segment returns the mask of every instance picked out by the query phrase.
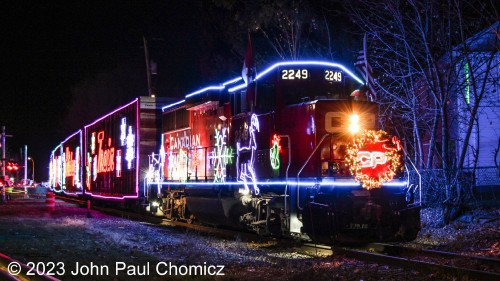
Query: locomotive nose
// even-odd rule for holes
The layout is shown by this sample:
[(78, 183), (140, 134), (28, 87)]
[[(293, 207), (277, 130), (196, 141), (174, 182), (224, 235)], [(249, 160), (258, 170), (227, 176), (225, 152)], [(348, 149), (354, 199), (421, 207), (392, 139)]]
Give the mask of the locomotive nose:
[(380, 220), (382, 212), (382, 206), (379, 205), (372, 202), (373, 201), (368, 201), (360, 210), (360, 214), (365, 220), (370, 221), (368, 220), (373, 220), (377, 221)]

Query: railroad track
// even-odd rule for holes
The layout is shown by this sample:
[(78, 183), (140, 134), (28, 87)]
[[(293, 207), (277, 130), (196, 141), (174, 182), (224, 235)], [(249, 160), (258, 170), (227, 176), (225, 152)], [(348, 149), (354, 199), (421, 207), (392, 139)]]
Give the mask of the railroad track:
[(448, 252), (430, 250), (410, 248), (397, 245), (378, 243), (371, 243), (362, 248), (332, 247), (322, 245), (308, 244), (303, 245), (302, 250), (306, 253), (312, 253), (318, 255), (341, 255), (360, 260), (393, 266), (428, 273), (437, 273), (459, 277), (465, 280), (500, 280), (500, 259), (464, 255)]
[[(360, 260), (382, 264), (428, 273), (440, 273), (446, 275), (456, 276), (461, 278), (479, 280), (500, 280), (500, 259), (481, 257), (468, 256), (455, 253), (431, 250), (410, 248), (393, 244), (375, 243), (370, 243), (361, 248), (335, 247), (309, 243), (302, 243), (298, 248), (296, 243), (292, 243), (274, 238), (257, 235), (240, 231), (169, 220), (144, 214), (137, 214), (126, 211), (109, 208), (93, 206), (92, 208), (103, 212), (117, 216), (163, 226), (179, 227), (226, 238), (238, 238), (246, 241), (273, 242), (284, 245), (290, 245), (296, 250), (304, 254), (319, 257), (325, 257), (335, 255), (340, 255)], [(71, 199), (76, 203), (85, 206), (86, 201)], [(60, 197), (64, 200), (68, 198)]]
[(294, 241), (277, 239), (239, 231), (174, 221), (163, 220), (160, 225), (165, 225), (185, 228), (216, 235), (220, 237), (232, 238), (239, 237), (243, 240), (250, 241), (268, 242), (272, 241), (285, 247), (290, 247), (304, 254), (319, 257), (326, 257), (334, 255), (340, 255), (361, 260), (428, 273), (439, 273), (445, 275), (450, 275), (459, 277), (465, 280), (500, 280), (500, 260), (492, 258), (468, 256), (455, 253), (431, 250), (410, 248), (396, 245), (379, 243), (371, 243), (367, 245), (362, 249), (343, 247), (334, 247), (323, 245), (308, 243), (301, 243), (299, 247)]
[(436, 259), (439, 261), (444, 261), (447, 265), (463, 267), (471, 267), (474, 269), (485, 270), (500, 274), (500, 259), (487, 257), (464, 255), (451, 252), (424, 249), (420, 249), (405, 247), (398, 245), (382, 243), (372, 243), (367, 246), (378, 252), (386, 253), (395, 256), (405, 257), (420, 256), (432, 259)]
[[(380, 243), (370, 243), (362, 248), (336, 247), (325, 245), (309, 243), (302, 243), (298, 246), (294, 241), (280, 239), (280, 240), (265, 237), (250, 233), (243, 233), (247, 240), (258, 241), (273, 241), (285, 247), (289, 246), (295, 250), (304, 254), (317, 257), (327, 257), (335, 255), (340, 255), (361, 260), (428, 273), (438, 273), (460, 277), (465, 280), (500, 280), (500, 259), (463, 255), (450, 252), (411, 248), (397, 245)], [(175, 226), (181, 226), (198, 230), (202, 232), (213, 233), (220, 236), (231, 237), (242, 235), (241, 231), (232, 231), (225, 229), (219, 229), (206, 226), (200, 226), (178, 222), (173, 222)], [(172, 223), (162, 223), (168, 225)]]

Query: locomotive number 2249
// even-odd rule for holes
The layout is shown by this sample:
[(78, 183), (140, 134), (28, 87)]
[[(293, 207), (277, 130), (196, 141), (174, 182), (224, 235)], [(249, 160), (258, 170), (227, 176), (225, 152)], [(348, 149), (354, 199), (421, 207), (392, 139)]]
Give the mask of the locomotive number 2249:
[[(310, 76), (308, 69), (282, 69), (281, 72), (281, 79), (284, 80), (304, 80), (309, 78)], [(328, 81), (335, 82), (341, 82), (342, 80), (342, 71), (326, 70), (324, 72), (324, 79)]]
[(301, 80), (308, 79), (309, 77), (309, 71), (306, 69), (283, 69), (281, 72), (281, 79), (286, 80)]
[(330, 81), (337, 82), (341, 82), (342, 80), (342, 72), (338, 71), (329, 70), (325, 70), (325, 80)]

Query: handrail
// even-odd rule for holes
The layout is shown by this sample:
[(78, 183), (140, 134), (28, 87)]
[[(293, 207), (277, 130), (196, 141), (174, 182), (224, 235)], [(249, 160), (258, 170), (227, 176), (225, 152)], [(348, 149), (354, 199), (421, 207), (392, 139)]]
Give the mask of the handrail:
[[(412, 161), (404, 147), (402, 147), (403, 152), (408, 161), (414, 169), (417, 174), (419, 178), (419, 202), (421, 205), (422, 201), (422, 178), (420, 173), (417, 168)], [(410, 175), (408, 172), (408, 183), (410, 180)], [(406, 170), (408, 170), (407, 168)]]
[(288, 190), (288, 178), (289, 170), (291, 163), (291, 139), (289, 135), (279, 135), (280, 137), (284, 137), (288, 139), (288, 163), (285, 175), (285, 183), (286, 181), (284, 194), (285, 196), (284, 200), (284, 204), (285, 216), (289, 215), (288, 214), (287, 207), (286, 201), (287, 203), (287, 198), (286, 198)]
[(299, 210), (300, 210), (304, 209), (300, 206), (300, 194), (299, 181), (300, 175), (301, 173), (312, 157), (316, 152), (326, 137), (330, 136), (331, 135), (327, 133), (321, 138), (319, 142), (313, 150), (305, 162), (302, 166), (297, 174), (297, 206)]

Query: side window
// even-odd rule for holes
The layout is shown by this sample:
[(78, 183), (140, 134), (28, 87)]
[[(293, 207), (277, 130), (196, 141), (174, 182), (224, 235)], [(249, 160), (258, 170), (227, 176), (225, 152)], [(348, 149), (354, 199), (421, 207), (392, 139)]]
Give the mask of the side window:
[(275, 86), (271, 84), (263, 84), (258, 86), (257, 93), (257, 111), (260, 113), (264, 113), (274, 111), (276, 106), (275, 105), (275, 101), (276, 97), (275, 92)]
[(189, 126), (189, 113), (185, 108), (181, 109), (164, 114), (162, 118), (162, 124), (163, 132), (165, 132), (181, 128), (184, 128)]
[(247, 100), (246, 102), (247, 96), (246, 89), (243, 90), (235, 93), (231, 95), (231, 107), (232, 115), (236, 115), (243, 112), (247, 112), (250, 108), (247, 108)]

